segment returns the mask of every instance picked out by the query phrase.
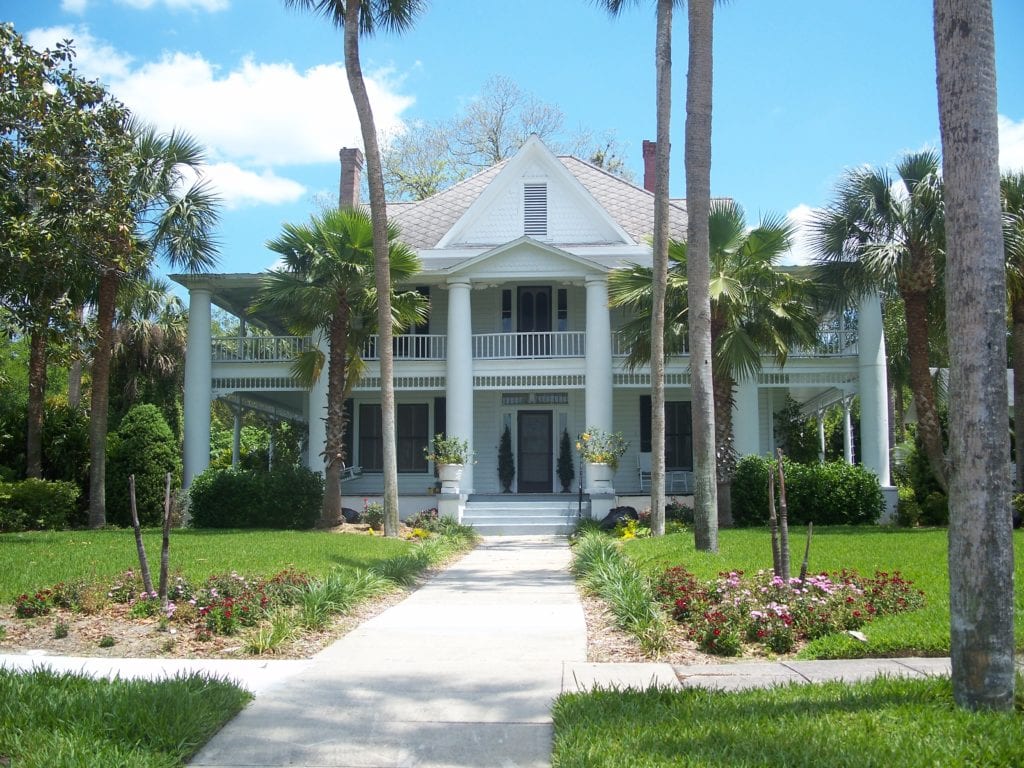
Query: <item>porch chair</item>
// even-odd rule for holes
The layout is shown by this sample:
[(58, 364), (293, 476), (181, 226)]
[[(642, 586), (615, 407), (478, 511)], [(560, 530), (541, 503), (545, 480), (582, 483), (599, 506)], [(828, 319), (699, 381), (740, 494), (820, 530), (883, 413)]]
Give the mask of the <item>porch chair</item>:
[(643, 491), (650, 488), (651, 482), (651, 453), (644, 453), (642, 452), (637, 454), (637, 462), (640, 490)]
[(348, 466), (343, 463), (340, 475), (340, 480), (353, 479), (360, 477), (362, 473), (362, 468), (358, 466)]

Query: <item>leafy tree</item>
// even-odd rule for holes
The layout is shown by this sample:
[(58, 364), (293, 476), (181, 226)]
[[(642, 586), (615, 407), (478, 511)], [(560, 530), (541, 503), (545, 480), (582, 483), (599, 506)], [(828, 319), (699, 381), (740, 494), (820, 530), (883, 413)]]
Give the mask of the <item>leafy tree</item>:
[(110, 501), (110, 516), (112, 522), (126, 527), (131, 524), (128, 478), (134, 474), (138, 516), (143, 527), (162, 524), (166, 473), (172, 473), (172, 492), (180, 486), (182, 469), (179, 447), (160, 410), (154, 404), (142, 404), (131, 409), (125, 417), (111, 442), (110, 457), (110, 475), (112, 490)]
[[(327, 211), (303, 225), (286, 224), (283, 234), (267, 246), (281, 257), (282, 266), (267, 273), (256, 302), (258, 306), (279, 312), (291, 330), (301, 336), (324, 330), (327, 344), (326, 360), (315, 351), (298, 359), (295, 373), (307, 383), (316, 380), (326, 364), (328, 377), (325, 458), (325, 487), (321, 520), (326, 526), (341, 523), (340, 471), (345, 460), (344, 437), (347, 428), (343, 403), (358, 379), (362, 364), (359, 354), (364, 340), (376, 330), (378, 300), (374, 276), (373, 230), (371, 219), (363, 209)], [(419, 260), (412, 249), (398, 241), (397, 227), (389, 225), (388, 235), (390, 278), (396, 281), (406, 279), (419, 272)], [(401, 325), (422, 320), (425, 310), (422, 297), (414, 291), (393, 297), (393, 305), (397, 313), (394, 320)], [(383, 340), (377, 347), (383, 352)]]
[(947, 487), (941, 427), (938, 419), (935, 390), (930, 372), (929, 343), (933, 336), (932, 307), (940, 296), (945, 246), (941, 181), (938, 156), (933, 150), (906, 155), (898, 164), (896, 179), (885, 169), (858, 169), (848, 172), (838, 184), (835, 200), (819, 213), (813, 223), (821, 280), (830, 287), (838, 305), (848, 304), (870, 290), (901, 297), (906, 331), (909, 380), (918, 416), (919, 430), (932, 470), (943, 489)]
[(5, 224), (0, 230), (0, 305), (7, 310), (7, 318), (30, 342), (26, 444), (27, 475), (39, 478), (42, 470), (43, 401), (45, 396), (48, 352), (56, 340), (72, 338), (82, 330), (77, 309), (84, 301), (91, 273), (89, 257), (104, 213), (94, 204), (104, 153), (122, 139), (125, 110), (96, 83), (80, 78), (73, 67), (73, 50), (67, 41), (40, 52), (25, 43), (10, 24), (0, 24), (0, 216)]
[(1005, 259), (1001, 221), (998, 157), (999, 153), (993, 20), (990, 0), (934, 0), (934, 31), (946, 212), (948, 290), (946, 300), (950, 361), (950, 413), (949, 555), (952, 682), (954, 699), (962, 708), (1013, 710), (1015, 702), (1013, 550), (1006, 424)]
[(1011, 353), (1014, 375), (1014, 406), (1013, 417), (1016, 439), (1016, 464), (1015, 491), (1024, 492), (1024, 171), (1004, 173), (1001, 180), (1001, 191), (1004, 215), (1004, 241), (1009, 312), (1011, 327)]
[(175, 268), (194, 273), (205, 271), (215, 265), (217, 248), (213, 234), (218, 218), (218, 200), (200, 174), (205, 158), (198, 141), (184, 133), (159, 134), (153, 128), (133, 120), (129, 125), (131, 145), (107, 158), (106, 183), (98, 204), (110, 211), (106, 247), (99, 250), (96, 268), (96, 337), (93, 351), (90, 426), (91, 464), (90, 526), (99, 527), (106, 523), (105, 484), (105, 456), (114, 329), (118, 298), (127, 281), (141, 279), (159, 257)]
[[(373, 236), (375, 278), (378, 298), (378, 316), (383, 444), (384, 513), (384, 532), (386, 536), (398, 537), (399, 516), (396, 432), (393, 364), (392, 294), (388, 256), (391, 239), (388, 228), (385, 191), (380, 151), (373, 114), (362, 73), (359, 49), (359, 35), (369, 36), (381, 28), (399, 33), (411, 27), (423, 7), (421, 0), (286, 0), (285, 5), (311, 10), (326, 17), (344, 32), (344, 56), (347, 80), (359, 120), (366, 158)], [(327, 496), (335, 493), (328, 482)]]
[[(732, 445), (732, 410), (737, 379), (758, 374), (763, 354), (773, 355), (781, 366), (793, 347), (813, 344), (820, 321), (813, 305), (812, 283), (778, 267), (778, 262), (790, 247), (792, 227), (781, 218), (768, 217), (752, 230), (748, 230), (742, 208), (734, 202), (722, 200), (713, 202), (709, 218), (710, 287), (710, 321), (714, 378), (715, 442), (721, 449)], [(652, 304), (652, 277), (650, 269), (636, 266), (614, 271), (609, 278), (610, 304), (628, 307), (636, 319), (624, 325), (623, 332), (632, 347), (627, 363), (636, 366), (647, 363), (655, 355), (647, 323)], [(672, 240), (669, 250), (668, 296), (663, 347), (668, 355), (686, 352), (687, 328), (693, 316), (688, 307), (688, 244)], [(718, 481), (726, 493), (734, 461), (718, 461)]]

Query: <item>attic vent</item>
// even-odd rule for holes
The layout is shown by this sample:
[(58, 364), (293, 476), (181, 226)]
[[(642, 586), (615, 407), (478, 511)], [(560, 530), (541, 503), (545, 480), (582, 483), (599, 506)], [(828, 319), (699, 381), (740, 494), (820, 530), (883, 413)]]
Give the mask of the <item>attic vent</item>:
[(531, 236), (546, 236), (548, 231), (547, 184), (543, 182), (539, 183), (524, 183), (524, 234)]

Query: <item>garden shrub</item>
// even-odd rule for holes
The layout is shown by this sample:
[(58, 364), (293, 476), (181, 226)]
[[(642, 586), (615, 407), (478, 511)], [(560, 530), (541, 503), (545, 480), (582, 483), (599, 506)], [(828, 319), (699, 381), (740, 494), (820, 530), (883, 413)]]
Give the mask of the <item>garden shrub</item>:
[[(840, 461), (826, 463), (801, 464), (784, 459), (789, 522), (798, 525), (813, 522), (820, 525), (865, 524), (877, 522), (885, 507), (885, 501), (877, 478), (865, 468)], [(736, 526), (762, 525), (768, 520), (767, 482), (769, 469), (775, 467), (776, 461), (760, 456), (746, 456), (738, 464), (732, 486), (732, 512)]]
[(279, 466), (269, 472), (246, 470), (210, 468), (193, 479), (189, 491), (192, 526), (199, 528), (251, 528), (310, 529), (319, 517), (323, 494), (323, 480), (318, 474), (300, 466)]
[(896, 515), (896, 521), (898, 525), (906, 527), (914, 527), (920, 525), (922, 517), (922, 511), (920, 506), (916, 499), (913, 488), (906, 486), (898, 486), (898, 499)]
[(106, 495), (108, 519), (111, 523), (124, 526), (131, 525), (131, 518), (128, 479), (131, 474), (135, 476), (136, 507), (141, 526), (162, 526), (164, 510), (165, 476), (169, 471), (172, 476), (172, 492), (180, 487), (182, 468), (177, 443), (162, 413), (155, 405), (143, 404), (134, 407), (126, 414), (108, 448)]
[(0, 531), (7, 532), (65, 528), (75, 511), (80, 491), (74, 483), (62, 481), (48, 481), (31, 478), (23, 481), (11, 483), (0, 483)]
[(90, 483), (89, 426), (88, 414), (83, 406), (71, 407), (65, 396), (47, 398), (42, 438), (43, 464), (43, 475), (46, 479), (67, 481), (75, 484), (81, 491), (77, 506), (69, 521), (71, 527), (84, 527), (88, 521), (88, 500)]
[(947, 526), (949, 522), (949, 518), (948, 497), (940, 491), (932, 491), (925, 499), (921, 506), (921, 523), (925, 525), (934, 526)]

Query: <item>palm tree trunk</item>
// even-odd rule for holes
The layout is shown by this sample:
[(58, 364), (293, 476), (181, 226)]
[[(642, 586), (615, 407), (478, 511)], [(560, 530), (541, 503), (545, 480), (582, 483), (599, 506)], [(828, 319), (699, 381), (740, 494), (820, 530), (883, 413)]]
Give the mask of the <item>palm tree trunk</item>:
[[(113, 324), (119, 280), (117, 269), (107, 266), (101, 275), (97, 303), (97, 336), (93, 356), (89, 436), (90, 440), (90, 480), (89, 525), (92, 529), (106, 525), (105, 500), (105, 470), (110, 374), (110, 365), (112, 349)], [(117, 492), (126, 492), (124, 488)]]
[(328, 383), (325, 451), (325, 489), (320, 524), (324, 527), (333, 527), (342, 522), (341, 486), (341, 470), (345, 460), (344, 449), (345, 419), (344, 404), (347, 376), (347, 357), (346, 353), (349, 328), (349, 304), (343, 297), (339, 302), (339, 310), (330, 327), (328, 362)]
[(29, 368), (26, 440), (26, 476), (32, 478), (42, 478), (42, 434), (44, 418), (44, 403), (47, 384), (46, 343), (46, 328), (36, 328), (30, 335), (30, 355)]
[(1024, 300), (1014, 301), (1012, 308), (1012, 334), (1011, 338), (1013, 354), (1014, 388), (1014, 408), (1013, 412), (1015, 439), (1015, 492), (1019, 493), (1024, 492)]
[(669, 204), (671, 90), (671, 46), (672, 0), (658, 0), (656, 32), (656, 107), (655, 194), (651, 331), (651, 513), (651, 527), (653, 536), (665, 535), (665, 354), (664, 350), (665, 306), (668, 276), (668, 226)]
[(718, 552), (717, 485), (709, 282), (710, 278), (710, 248), (709, 241), (713, 36), (713, 0), (691, 0), (688, 6), (689, 32), (689, 68), (687, 81), (685, 147), (686, 191), (688, 218), (687, 265), (694, 459), (695, 467), (694, 532), (697, 550)]
[(716, 374), (713, 378), (715, 431), (717, 452), (716, 481), (718, 495), (717, 502), (717, 519), (720, 526), (728, 526), (732, 525), (731, 506), (731, 484), (735, 463), (732, 453), (733, 449), (733, 428), (732, 413), (735, 401), (734, 396), (735, 382), (730, 374)]
[(906, 318), (910, 381), (917, 413), (918, 427), (930, 468), (937, 482), (943, 490), (948, 492), (948, 485), (941, 427), (938, 417), (934, 388), (928, 361), (928, 299), (925, 293), (913, 292), (904, 295), (904, 309)]
[(1014, 561), (1010, 506), (1006, 420), (1005, 264), (1001, 211), (993, 18), (991, 0), (934, 0), (934, 22), (947, 241), (947, 282), (946, 305), (950, 359), (950, 490), (949, 559), (952, 680), (954, 699), (963, 708), (1013, 711), (1015, 701), (1014, 626)]
[(398, 489), (393, 357), (393, 336), (390, 267), (387, 231), (386, 202), (381, 160), (373, 114), (362, 73), (359, 52), (359, 16), (362, 0), (350, 0), (345, 7), (344, 45), (346, 73), (359, 120), (365, 151), (374, 242), (375, 279), (378, 297), (378, 320), (383, 448), (384, 510), (384, 535), (394, 537), (398, 535)]

